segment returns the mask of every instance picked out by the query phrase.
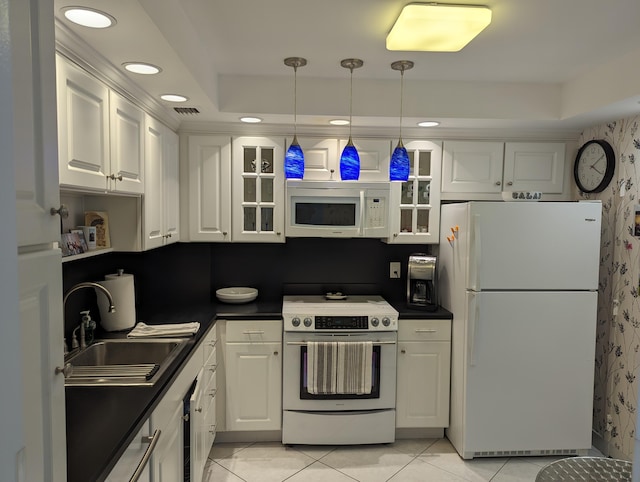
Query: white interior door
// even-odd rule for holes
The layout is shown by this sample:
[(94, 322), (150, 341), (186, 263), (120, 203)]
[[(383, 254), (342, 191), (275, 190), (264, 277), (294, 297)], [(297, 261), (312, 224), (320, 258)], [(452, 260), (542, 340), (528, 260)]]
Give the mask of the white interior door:
[(489, 292), (469, 295), (469, 320), (467, 328), (467, 347), (465, 413), (465, 451), (505, 451), (561, 449), (588, 449), (591, 445), (591, 433), (597, 292)]

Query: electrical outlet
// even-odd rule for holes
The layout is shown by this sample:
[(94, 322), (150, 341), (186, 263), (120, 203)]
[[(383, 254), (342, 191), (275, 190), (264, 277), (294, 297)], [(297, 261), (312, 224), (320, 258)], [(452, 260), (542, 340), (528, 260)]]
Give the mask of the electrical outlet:
[(390, 270), (389, 275), (390, 279), (399, 279), (401, 274), (401, 263), (399, 262), (390, 262)]

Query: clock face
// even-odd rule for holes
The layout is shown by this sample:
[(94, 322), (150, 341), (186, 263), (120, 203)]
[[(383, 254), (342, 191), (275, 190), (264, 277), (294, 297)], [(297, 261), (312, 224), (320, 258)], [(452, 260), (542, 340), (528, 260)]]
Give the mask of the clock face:
[(594, 140), (586, 143), (580, 150), (577, 157), (574, 172), (576, 182), (581, 191), (589, 193), (592, 192), (601, 192), (610, 182), (613, 176), (615, 162), (613, 150), (609, 144), (605, 141)]

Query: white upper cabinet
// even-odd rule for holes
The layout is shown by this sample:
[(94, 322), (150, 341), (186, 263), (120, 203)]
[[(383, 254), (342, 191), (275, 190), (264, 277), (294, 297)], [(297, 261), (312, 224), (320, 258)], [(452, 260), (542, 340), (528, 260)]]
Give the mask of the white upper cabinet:
[(444, 141), (442, 176), (442, 192), (470, 193), (471, 192), (498, 193), (502, 192), (502, 174), (504, 158), (504, 143), (500, 142), (470, 141)]
[(533, 191), (554, 195), (562, 195), (565, 189), (565, 142), (508, 142), (470, 141), (445, 141), (444, 146), (442, 174), (442, 191), (444, 199), (471, 199), (493, 193), (495, 197), (481, 197), (485, 199), (502, 199), (501, 195), (502, 191)]
[[(298, 137), (298, 142), (303, 150), (305, 159), (304, 180), (331, 180), (340, 181), (340, 156), (348, 141), (347, 139), (319, 139)], [(360, 172), (359, 181), (369, 182), (374, 181), (389, 181), (388, 171), (391, 151), (391, 141), (387, 140), (367, 139), (354, 139), (353, 142), (358, 152), (360, 160)], [(291, 141), (287, 140), (287, 148)]]
[(143, 149), (144, 141), (144, 115), (142, 111), (125, 99), (109, 89), (106, 85), (62, 57), (58, 54), (57, 63), (59, 170), (60, 184), (64, 187), (92, 190), (115, 191), (130, 193), (142, 193), (144, 188), (142, 180), (144, 161)]
[[(357, 150), (360, 160), (360, 175), (358, 180), (363, 182), (380, 181), (389, 181), (389, 166), (391, 155), (391, 140), (369, 139), (354, 139), (353, 143)], [(339, 157), (348, 141), (346, 138), (339, 141), (339, 151), (337, 159), (337, 179), (340, 180)]]
[(107, 189), (110, 172), (109, 151), (109, 90), (105, 85), (58, 55), (57, 63), (58, 114), (60, 183), (64, 185), (77, 186), (98, 189)]
[(182, 198), (185, 207), (182, 215), (183, 225), (190, 241), (231, 241), (231, 138), (226, 136), (194, 135), (184, 139), (188, 149), (186, 160), (183, 164), (183, 193)]
[(233, 203), (232, 216), (232, 241), (255, 242), (285, 242), (284, 223), (285, 200), (284, 193), (284, 140), (261, 137), (240, 137), (232, 139), (232, 199)]
[(439, 243), (440, 193), (440, 184), (442, 149), (440, 142), (422, 141), (405, 141), (405, 145), (410, 161), (410, 172), (408, 181), (391, 182), (390, 222), (390, 243)]
[[(303, 180), (340, 180), (339, 165), (339, 143), (338, 139), (322, 139), (304, 138), (298, 137), (298, 141), (304, 153), (305, 164)], [(287, 148), (291, 140), (287, 139)]]
[(178, 224), (179, 201), (178, 182), (178, 156), (177, 135), (147, 114), (145, 125), (145, 169), (147, 174), (145, 178), (145, 193), (143, 199), (143, 228), (144, 232), (143, 249), (149, 249), (179, 241)]
[(144, 128), (145, 116), (142, 110), (114, 92), (110, 92), (110, 156), (111, 186), (112, 190), (134, 193), (144, 193), (144, 186), (142, 176), (144, 165)]
[(563, 188), (565, 165), (565, 143), (540, 143), (518, 142), (506, 142), (505, 147), (505, 159), (503, 177), (506, 191), (537, 191), (552, 194), (558, 194), (563, 192)]

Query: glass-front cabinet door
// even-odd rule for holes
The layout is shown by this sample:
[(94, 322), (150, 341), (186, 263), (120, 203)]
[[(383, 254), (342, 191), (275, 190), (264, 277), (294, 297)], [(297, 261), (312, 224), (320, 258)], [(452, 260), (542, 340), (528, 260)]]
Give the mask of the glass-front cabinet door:
[(232, 226), (234, 241), (262, 242), (285, 242), (284, 229), (284, 173), (283, 169), (284, 155), (284, 140), (261, 137), (239, 137), (233, 139), (232, 176), (233, 189)]
[(404, 141), (410, 160), (410, 167), (409, 180), (391, 183), (391, 212), (390, 216), (391, 228), (389, 242), (394, 243), (439, 243), (439, 235), (440, 190), (441, 172), (442, 146), (441, 142), (423, 141)]

